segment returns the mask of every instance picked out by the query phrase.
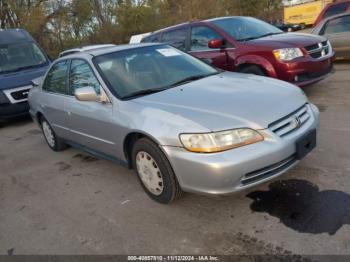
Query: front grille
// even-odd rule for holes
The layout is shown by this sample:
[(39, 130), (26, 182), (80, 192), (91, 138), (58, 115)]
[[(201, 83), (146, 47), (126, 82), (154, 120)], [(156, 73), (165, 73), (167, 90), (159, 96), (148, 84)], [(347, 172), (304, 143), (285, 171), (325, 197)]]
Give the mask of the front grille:
[(317, 59), (325, 57), (329, 55), (330, 53), (330, 47), (328, 43), (328, 41), (325, 41), (320, 43), (307, 46), (305, 48), (308, 53), (312, 58)]
[(22, 100), (28, 98), (29, 90), (31, 89), (28, 89), (30, 88), (26, 89), (19, 91), (12, 92), (11, 95), (15, 100)]
[(246, 185), (257, 182), (260, 180), (265, 179), (267, 178), (275, 175), (286, 169), (292, 165), (297, 161), (296, 155), (295, 154), (279, 162), (261, 169), (248, 173), (242, 177), (241, 181), (242, 185)]
[(277, 135), (281, 137), (282, 137), (298, 129), (302, 126), (309, 120), (310, 116), (309, 109), (307, 103), (300, 108), (285, 117), (274, 122), (269, 125), (269, 129)]

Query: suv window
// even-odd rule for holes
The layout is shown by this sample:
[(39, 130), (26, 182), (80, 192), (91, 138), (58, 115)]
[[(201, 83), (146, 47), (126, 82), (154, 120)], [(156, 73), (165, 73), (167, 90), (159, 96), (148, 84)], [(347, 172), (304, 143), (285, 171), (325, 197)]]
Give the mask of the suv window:
[(69, 91), (70, 95), (74, 95), (75, 90), (84, 87), (93, 87), (98, 95), (99, 93), (100, 95), (100, 84), (88, 63), (85, 61), (80, 59), (76, 59), (72, 61), (70, 69), (69, 86), (70, 86)]
[(347, 2), (343, 3), (340, 3), (330, 7), (325, 13), (324, 16), (324, 18), (327, 18), (331, 16), (345, 12), (347, 12), (346, 11), (350, 4)]
[(212, 50), (208, 47), (208, 43), (210, 40), (217, 39), (222, 39), (223, 37), (219, 34), (210, 28), (205, 26), (197, 26), (192, 28), (191, 33), (191, 45), (190, 50), (193, 51), (197, 51)]
[(67, 73), (69, 62), (67, 61), (61, 61), (52, 66), (52, 67), (47, 75), (43, 86), (43, 90), (50, 92), (62, 94), (66, 94), (66, 81)]
[(332, 34), (337, 33), (350, 32), (350, 15), (346, 16), (345, 16), (331, 20), (326, 24), (324, 30), (323, 34)]
[(163, 33), (162, 38), (162, 42), (167, 43), (181, 50), (185, 51), (186, 47), (186, 42), (187, 28), (180, 28), (182, 29), (177, 29)]

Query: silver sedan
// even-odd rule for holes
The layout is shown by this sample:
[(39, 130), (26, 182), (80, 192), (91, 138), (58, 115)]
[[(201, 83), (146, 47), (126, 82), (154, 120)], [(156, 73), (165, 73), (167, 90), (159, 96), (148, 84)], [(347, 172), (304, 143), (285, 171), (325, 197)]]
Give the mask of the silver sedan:
[(161, 44), (141, 44), (89, 49), (64, 56), (54, 62), (42, 82), (32, 89), (29, 94), (30, 114), (39, 124), (49, 147), (56, 151), (63, 150), (68, 145), (75, 146), (96, 156), (118, 162), (135, 169), (142, 186), (151, 198), (162, 203), (168, 203), (178, 198), (185, 192), (220, 195), (229, 194), (261, 183), (280, 175), (295, 165), (315, 147), (319, 115), (317, 107), (310, 103), (301, 89), (285, 82), (259, 76), (218, 71), (200, 60), (167, 45)]

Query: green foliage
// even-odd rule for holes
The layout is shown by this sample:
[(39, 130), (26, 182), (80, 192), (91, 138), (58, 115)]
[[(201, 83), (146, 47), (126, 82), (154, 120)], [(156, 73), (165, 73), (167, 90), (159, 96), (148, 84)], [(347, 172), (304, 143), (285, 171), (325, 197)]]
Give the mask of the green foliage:
[[(16, 16), (20, 27), (28, 30), (52, 57), (56, 57), (58, 53), (65, 49), (89, 44), (108, 43), (127, 43), (131, 35), (149, 32), (171, 25), (187, 21), (223, 16), (236, 15), (250, 15), (271, 21), (281, 17), (281, 0), (0, 0), (0, 7), (6, 5)], [(0, 23), (2, 14), (4, 10), (0, 9)], [(12, 23), (5, 27), (15, 27)]]

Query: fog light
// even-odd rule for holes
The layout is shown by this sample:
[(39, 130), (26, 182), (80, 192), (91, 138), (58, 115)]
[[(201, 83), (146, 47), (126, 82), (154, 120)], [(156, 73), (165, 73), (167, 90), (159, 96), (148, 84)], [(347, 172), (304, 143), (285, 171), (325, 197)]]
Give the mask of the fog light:
[(295, 82), (298, 82), (299, 81), (299, 77), (297, 76), (295, 76), (294, 79)]

